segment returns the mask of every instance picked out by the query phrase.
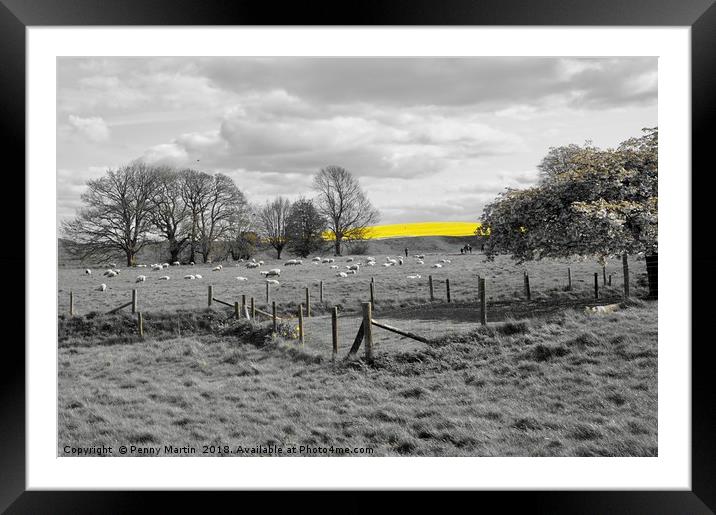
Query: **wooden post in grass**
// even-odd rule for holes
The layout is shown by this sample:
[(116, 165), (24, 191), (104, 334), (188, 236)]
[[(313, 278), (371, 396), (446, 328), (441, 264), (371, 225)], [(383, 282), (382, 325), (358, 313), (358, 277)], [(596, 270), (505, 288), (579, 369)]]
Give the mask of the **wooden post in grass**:
[(624, 293), (624, 297), (628, 299), (630, 296), (629, 272), (628, 260), (628, 256), (626, 252), (622, 256), (623, 271)]
[(139, 336), (143, 338), (144, 336), (143, 320), (143, 316), (141, 312), (137, 312), (138, 322), (138, 332)]
[(323, 282), (322, 279), (319, 283), (319, 302), (322, 303), (324, 302), (323, 297)]
[(485, 279), (480, 277), (479, 282), (479, 289), (480, 311), (480, 322), (482, 325), (486, 325), (486, 304), (485, 283)]
[(309, 319), (311, 316), (311, 311), (310, 292), (309, 287), (306, 287), (305, 290), (306, 311), (306, 315)]
[(446, 278), (446, 294), (447, 302), (450, 303), (451, 301), (450, 286), (450, 282), (448, 278)]
[(250, 309), (251, 319), (254, 320), (256, 315), (255, 304), (255, 302), (254, 297), (251, 297), (250, 300)]
[(374, 284), (371, 280), (370, 287), (370, 299), (371, 305), (374, 305), (375, 300), (374, 299)]
[(208, 287), (208, 307), (210, 307), (212, 306), (213, 294), (213, 287), (214, 286), (210, 285)]
[(369, 301), (362, 304), (365, 350), (365, 356), (367, 360), (371, 360), (373, 356), (372, 322), (372, 305)]
[(531, 292), (529, 278), (529, 276), (525, 271), (524, 276), (524, 288), (526, 297), (528, 301), (531, 300)]
[(240, 306), (238, 301), (237, 300), (234, 304), (234, 314), (236, 319), (239, 319), (240, 317)]
[(299, 337), (299, 341), (302, 346), (304, 343), (304, 328), (303, 309), (303, 305), (299, 303), (298, 309)]
[[(241, 307), (241, 311), (242, 313), (246, 313), (247, 304), (246, 303), (246, 295), (244, 294), (242, 294)], [(247, 317), (248, 319), (248, 316)]]
[(270, 285), (267, 281), (266, 286), (266, 304), (269, 304), (270, 300)]
[(70, 317), (74, 316), (74, 295), (72, 291), (70, 291), (70, 296), (69, 313)]
[(603, 285), (605, 286), (607, 285), (607, 281), (606, 266), (603, 266), (602, 269), (603, 281)]
[(429, 286), (430, 300), (433, 301), (434, 299), (434, 295), (433, 282), (432, 275), (429, 275)]
[(132, 292), (132, 300), (131, 311), (134, 315), (137, 311), (137, 289), (133, 289)]
[(274, 300), (272, 303), (272, 316), (273, 332), (276, 333), (277, 331), (277, 316), (276, 303)]
[(611, 286), (612, 284), (612, 274), (609, 274), (608, 279), (608, 285)]
[(598, 273), (594, 272), (594, 292), (595, 300), (599, 300), (599, 288)]
[(332, 310), (332, 314), (331, 318), (332, 322), (332, 349), (333, 351), (332, 356), (332, 360), (335, 361), (338, 351), (338, 327), (337, 323), (338, 313), (338, 309), (335, 305)]
[(571, 269), (572, 268), (568, 267), (568, 283), (567, 290), (570, 291), (572, 290), (572, 280)]

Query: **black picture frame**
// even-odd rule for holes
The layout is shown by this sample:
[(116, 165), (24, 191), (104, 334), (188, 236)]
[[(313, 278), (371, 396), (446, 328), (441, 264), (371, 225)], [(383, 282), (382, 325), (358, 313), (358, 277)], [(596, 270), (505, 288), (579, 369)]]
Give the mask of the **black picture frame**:
[[(716, 252), (708, 246), (712, 200), (709, 128), (716, 112), (716, 7), (713, 0), (447, 0), (366, 0), (350, 3), (332, 1), (292, 2), (278, 7), (270, 2), (206, 0), (0, 0), (0, 132), (6, 167), (5, 191), (25, 192), (24, 174), (18, 172), (25, 169), (25, 28), (30, 26), (155, 25), (456, 25), (691, 26), (692, 116), (692, 171), (692, 210), (692, 268), (707, 279), (716, 261)], [(538, 513), (712, 513), (716, 508), (716, 407), (712, 377), (711, 337), (695, 338), (712, 317), (706, 284), (703, 288), (692, 287), (692, 491), (479, 492), (478, 503), (497, 502), (503, 507), (521, 506)], [(25, 353), (17, 338), (6, 337), (3, 347), (0, 430), (0, 509), (12, 513), (126, 513), (145, 510), (159, 493), (131, 492), (25, 491)], [(209, 508), (207, 501), (190, 496), (188, 491), (162, 494), (162, 511), (195, 506)], [(349, 492), (336, 501), (342, 512), (373, 510), (361, 492)], [(24, 243), (21, 251), (0, 255), (1, 270), (25, 270)], [(401, 512), (427, 506), (424, 492), (415, 492), (401, 500)], [(25, 242), (25, 225), (16, 223), (5, 226), (5, 241)], [(212, 494), (233, 503), (235, 495), (243, 496), (241, 506), (249, 507), (254, 493), (225, 492)], [(272, 494), (275, 500), (300, 504), (301, 493)], [(11, 213), (24, 212), (24, 195), (14, 194), (17, 205)], [(8, 292), (24, 291), (23, 275), (13, 274), (17, 285)], [(13, 293), (12, 303), (4, 312), (16, 318), (17, 295)], [(474, 499), (457, 499), (451, 494), (450, 505), (465, 501), (476, 507)], [(690, 345), (682, 340), (667, 345)], [(333, 503), (321, 503), (329, 509)]]

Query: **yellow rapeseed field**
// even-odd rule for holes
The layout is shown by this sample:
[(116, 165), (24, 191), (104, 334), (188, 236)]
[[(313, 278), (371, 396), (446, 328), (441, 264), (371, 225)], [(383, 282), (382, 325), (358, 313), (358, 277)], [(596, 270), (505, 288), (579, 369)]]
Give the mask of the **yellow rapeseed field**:
[[(394, 224), (378, 225), (368, 227), (366, 235), (368, 239), (377, 239), (403, 237), (448, 236), (470, 236), (475, 234), (476, 229), (480, 226), (480, 222), (416, 222), (412, 223)], [(324, 234), (324, 238), (328, 240), (334, 239), (333, 233), (329, 231)]]

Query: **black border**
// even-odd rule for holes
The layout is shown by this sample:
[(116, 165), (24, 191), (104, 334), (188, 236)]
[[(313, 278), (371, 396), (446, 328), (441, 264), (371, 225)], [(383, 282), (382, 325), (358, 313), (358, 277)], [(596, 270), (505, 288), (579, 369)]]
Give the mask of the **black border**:
[[(713, 168), (709, 128), (716, 115), (716, 11), (713, 0), (581, 0), (355, 0), (343, 3), (335, 0), (292, 1), (282, 5), (252, 0), (0, 0), (0, 142), (3, 152), (4, 186), (21, 205), (11, 208), (4, 204), (9, 213), (25, 212), (24, 196), (25, 144), (25, 30), (26, 26), (147, 25), (572, 25), (581, 26), (614, 25), (690, 26), (692, 31), (692, 170), (704, 170), (690, 177), (700, 187), (692, 187), (692, 270), (710, 272), (716, 264), (716, 253), (708, 244), (709, 238), (697, 238), (713, 231)], [(479, 509), (498, 502), (501, 506), (522, 507), (540, 513), (713, 513), (716, 508), (716, 408), (710, 356), (711, 330), (692, 345), (692, 492), (663, 491), (517, 492), (480, 492), (467, 499), (464, 493), (451, 492), (448, 506), (464, 501)], [(4, 338), (0, 382), (0, 507), (8, 513), (126, 513), (146, 510), (161, 495), (162, 511), (196, 507), (204, 511), (214, 504), (206, 499), (208, 494), (136, 492), (25, 491), (25, 355), (16, 338)], [(25, 224), (11, 223), (4, 227), (4, 240), (23, 250), (11, 252), (8, 243), (0, 258), (1, 270), (18, 270), (25, 267)], [(321, 502), (323, 509), (365, 513), (381, 506), (358, 492), (347, 492), (332, 502)], [(714, 317), (706, 288), (692, 288), (692, 331)], [(242, 503), (224, 511), (247, 509), (255, 493), (212, 492), (212, 500), (235, 501), (240, 494)], [(424, 492), (413, 492), (401, 500), (401, 511), (431, 507)], [(271, 498), (300, 508), (305, 493), (273, 493)], [(21, 274), (15, 274), (16, 291), (24, 290)], [(313, 512), (322, 508), (313, 501), (304, 506)], [(4, 310), (7, 315), (17, 310), (17, 296), (13, 297), (14, 310)], [(667, 342), (678, 346), (688, 342)]]

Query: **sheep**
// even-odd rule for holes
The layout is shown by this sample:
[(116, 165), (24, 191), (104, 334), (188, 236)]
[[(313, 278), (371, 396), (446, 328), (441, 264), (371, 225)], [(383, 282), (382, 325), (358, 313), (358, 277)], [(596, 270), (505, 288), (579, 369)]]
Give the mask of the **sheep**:
[(448, 259), (441, 259), (440, 262), (443, 263), (450, 263), (452, 262)]
[(334, 258), (330, 258), (326, 261), (329, 263), (334, 263), (335, 259)]
[(421, 265), (425, 263), (424, 262), (423, 260), (417, 260), (416, 263)]
[(107, 276), (109, 278), (116, 277), (114, 276), (119, 275), (113, 270), (107, 270), (103, 275)]
[(373, 261), (369, 261), (364, 264), (367, 266), (375, 266), (376, 263)]
[(333, 269), (337, 269), (340, 267), (337, 265), (331, 265), (330, 268)]
[(320, 267), (321, 263), (320, 261), (312, 261), (313, 266), (314, 265), (319, 265)]
[(89, 269), (85, 269), (85, 274), (87, 275), (91, 275), (92, 273), (93, 272)]
[(138, 264), (137, 263), (136, 268), (147, 268), (147, 265), (145, 264)]
[(247, 278), (242, 276), (238, 276), (237, 278), (236, 276), (236, 280), (240, 281), (244, 281), (248, 280)]
[(585, 313), (610, 313), (620, 309), (619, 304), (610, 304), (608, 305), (602, 305), (590, 307), (589, 306), (585, 307)]
[(113, 272), (118, 275), (120, 274), (120, 269), (114, 269)]
[(168, 263), (163, 263), (162, 266), (163, 268), (167, 268), (171, 265)]
[(273, 269), (270, 269), (268, 272), (268, 276), (280, 276), (281, 272), (281, 270), (277, 268)]
[(348, 266), (349, 270), (354, 270), (352, 271), (358, 272), (360, 268), (360, 265), (356, 264)]
[(195, 262), (193, 261), (192, 261), (188, 264), (191, 266), (195, 266)]
[(415, 258), (420, 260), (424, 260), (425, 259), (425, 255), (421, 254), (418, 254), (414, 255)]
[(398, 263), (396, 259), (393, 259), (388, 257), (387, 259), (387, 263), (391, 263), (389, 264), (394, 265)]
[(170, 277), (165, 275), (166, 276), (162, 276), (157, 279), (159, 280), (170, 280)]
[(179, 261), (175, 261), (171, 263), (171, 266), (180, 266), (181, 263)]
[(381, 266), (388, 267), (392, 266), (395, 264), (391, 263), (383, 263), (383, 265)]
[(268, 274), (270, 272), (265, 270), (263, 271), (259, 271), (260, 275), (264, 276), (265, 278)]
[(253, 268), (258, 268), (260, 265), (257, 263), (253, 262), (249, 262), (246, 264), (246, 268), (252, 269)]
[(102, 292), (106, 291), (107, 287), (105, 283), (101, 283), (97, 289), (97, 291), (102, 291)]
[(212, 271), (221, 271), (223, 266), (219, 265), (217, 266), (213, 268), (212, 267)]
[(279, 286), (280, 284), (281, 283), (277, 280), (273, 279), (267, 279), (266, 282), (268, 284)]
[(443, 266), (442, 264), (436, 263), (431, 266), (431, 268), (442, 268)]
[(162, 265), (157, 264), (153, 264), (151, 267), (152, 270), (154, 271), (161, 270), (163, 269)]
[(358, 270), (350, 269), (345, 273), (350, 274), (356, 274)]
[(195, 280), (196, 276), (191, 274), (188, 274), (183, 277), (186, 280)]
[(375, 261), (375, 258), (371, 256), (368, 256), (366, 259), (366, 261)]
[(109, 268), (113, 268), (112, 269), (117, 267), (118, 266), (114, 263), (110, 263), (109, 266)]
[(292, 259), (284, 263), (284, 266), (298, 265), (302, 264), (302, 261), (297, 259)]
[(353, 262), (354, 260), (354, 258), (352, 257), (350, 257), (346, 259), (346, 262)]
[(421, 275), (417, 274), (413, 275), (408, 275), (407, 278), (410, 279), (420, 279), (421, 277)]
[(195, 274), (195, 278), (198, 279), (202, 279), (202, 276), (199, 274)]
[(146, 276), (144, 275), (140, 275), (136, 277), (135, 283), (144, 282), (146, 280)]
[(345, 272), (340, 272), (336, 274), (336, 277), (340, 277), (344, 278), (348, 277), (348, 274)]
[(312, 258), (312, 261), (315, 262), (321, 262), (322, 260), (322, 258), (320, 257), (316, 257)]
[(259, 265), (263, 265), (264, 263), (264, 261), (263, 260), (259, 260), (258, 263)]

